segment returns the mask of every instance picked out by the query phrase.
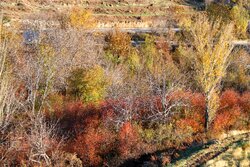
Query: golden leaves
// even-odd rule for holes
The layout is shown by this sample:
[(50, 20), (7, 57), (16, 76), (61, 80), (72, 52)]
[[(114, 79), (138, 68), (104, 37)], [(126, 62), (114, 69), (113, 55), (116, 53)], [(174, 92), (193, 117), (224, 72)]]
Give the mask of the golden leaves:
[(191, 52), (193, 56), (194, 66), (196, 71), (198, 83), (200, 84), (203, 91), (206, 96), (206, 103), (208, 118), (206, 124), (210, 125), (214, 118), (217, 110), (219, 106), (219, 99), (218, 95), (220, 91), (221, 81), (224, 76), (225, 76), (228, 65), (230, 59), (231, 52), (233, 48), (233, 24), (222, 24), (221, 20), (214, 21), (210, 21), (205, 14), (201, 14), (192, 22), (192, 26), (188, 28), (188, 33), (192, 36), (189, 40), (191, 43)]
[(84, 10), (76, 8), (72, 10), (69, 17), (71, 26), (79, 29), (82, 28), (91, 28), (95, 27), (96, 23), (96, 22), (92, 16), (92, 13), (91, 12), (87, 10)]

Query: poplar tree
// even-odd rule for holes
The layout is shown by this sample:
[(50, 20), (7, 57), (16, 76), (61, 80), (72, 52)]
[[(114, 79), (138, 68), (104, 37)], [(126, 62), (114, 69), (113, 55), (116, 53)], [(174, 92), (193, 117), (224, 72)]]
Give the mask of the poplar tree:
[(209, 126), (213, 120), (215, 116), (217, 110), (219, 106), (219, 95), (221, 87), (221, 79), (225, 76), (227, 68), (229, 64), (230, 57), (233, 47), (233, 24), (222, 24), (222, 22), (218, 20), (214, 22), (209, 21), (206, 15), (199, 15), (193, 22), (191, 27), (189, 30), (191, 37), (192, 52), (191, 52), (194, 64), (194, 68), (196, 72), (197, 76), (197, 80), (204, 94), (206, 99), (205, 122), (205, 129), (208, 130)]

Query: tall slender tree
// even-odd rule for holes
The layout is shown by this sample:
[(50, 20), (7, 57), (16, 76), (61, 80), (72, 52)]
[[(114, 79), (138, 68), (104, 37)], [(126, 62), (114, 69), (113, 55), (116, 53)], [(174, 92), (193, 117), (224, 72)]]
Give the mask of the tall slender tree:
[(205, 124), (205, 128), (207, 131), (211, 123), (219, 106), (218, 96), (220, 92), (222, 78), (225, 76), (227, 68), (229, 63), (230, 57), (233, 47), (233, 25), (230, 24), (224, 25), (220, 21), (210, 22), (207, 16), (202, 14), (197, 17), (193, 22), (191, 28), (189, 29), (189, 33), (191, 36), (191, 52), (194, 64), (194, 66), (197, 76), (197, 80), (200, 85), (203, 92), (206, 98)]

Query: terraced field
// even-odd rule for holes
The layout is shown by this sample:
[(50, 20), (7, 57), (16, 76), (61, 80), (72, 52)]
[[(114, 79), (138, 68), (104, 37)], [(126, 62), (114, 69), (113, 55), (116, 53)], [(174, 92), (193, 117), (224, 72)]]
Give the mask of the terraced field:
[(79, 1), (47, 1), (32, 1), (22, 0), (18, 1), (14, 0), (5, 0), (0, 2), (0, 9), (4, 16), (5, 21), (8, 22), (19, 20), (21, 20), (28, 17), (37, 15), (42, 15), (46, 13), (46, 17), (51, 17), (50, 20), (57, 15), (55, 13), (61, 13), (69, 11), (69, 9), (76, 7), (80, 7), (92, 11), (94, 17), (100, 22), (124, 22), (139, 21), (144, 22), (152, 21), (157, 21), (159, 22), (163, 20), (171, 22), (173, 18), (173, 13), (190, 14), (190, 9), (194, 6), (183, 3), (178, 3), (173, 0), (156, 0), (152, 1), (132, 0), (115, 1), (113, 0), (97, 0), (85, 1), (87, 0)]

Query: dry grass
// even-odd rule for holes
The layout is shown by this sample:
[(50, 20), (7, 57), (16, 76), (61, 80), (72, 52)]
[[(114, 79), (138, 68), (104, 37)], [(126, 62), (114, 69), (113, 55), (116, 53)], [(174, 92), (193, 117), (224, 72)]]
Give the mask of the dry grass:
[(230, 166), (235, 167), (237, 166), (242, 167), (249, 167), (250, 165), (250, 141), (246, 142), (239, 142), (235, 144), (232, 145), (228, 150), (217, 157), (207, 162), (204, 166), (209, 167), (226, 167)]

